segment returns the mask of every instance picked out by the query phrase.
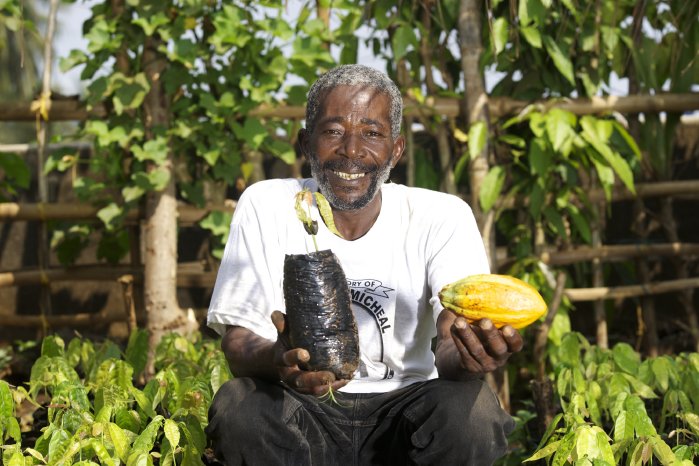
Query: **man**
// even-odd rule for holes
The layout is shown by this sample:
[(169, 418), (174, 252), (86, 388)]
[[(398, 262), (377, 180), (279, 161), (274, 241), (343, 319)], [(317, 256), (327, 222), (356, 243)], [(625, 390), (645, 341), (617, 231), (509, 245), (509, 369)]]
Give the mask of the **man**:
[[(489, 272), (484, 247), (469, 206), (455, 196), (385, 182), (404, 151), (404, 140), (400, 133), (402, 98), (395, 84), (385, 74), (361, 65), (346, 65), (329, 71), (309, 89), (305, 129), (299, 132), (299, 144), (312, 169), (312, 179), (263, 181), (248, 187), (238, 203), (209, 310), (208, 324), (223, 335), (222, 348), (236, 378), (221, 387), (212, 404), (208, 432), (218, 457), (228, 465), (317, 465), (490, 464), (506, 451), (506, 436), (514, 425), (480, 376), (505, 364), (510, 354), (522, 350), (522, 337), (510, 326), (497, 330), (488, 319), (472, 325), (441, 306), (436, 294), (444, 285), (471, 274)], [(282, 271), (285, 254), (302, 254), (314, 250), (313, 239), (321, 249), (331, 249), (339, 258), (351, 291), (353, 313), (358, 324), (361, 362), (352, 380), (336, 380), (332, 373), (306, 371), (301, 368), (310, 355), (304, 348), (288, 348), (278, 336), (285, 331)], [(303, 188), (321, 192), (331, 204), (335, 225), (343, 237), (332, 234), (314, 209), (319, 228), (316, 238), (309, 237), (295, 213), (295, 194)], [(331, 388), (335, 402), (322, 398)]]

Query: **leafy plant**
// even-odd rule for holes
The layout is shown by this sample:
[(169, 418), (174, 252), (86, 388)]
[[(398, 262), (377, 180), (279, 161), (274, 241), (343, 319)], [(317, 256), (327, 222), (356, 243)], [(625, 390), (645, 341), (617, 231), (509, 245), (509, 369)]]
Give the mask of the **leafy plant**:
[[(174, 334), (164, 337), (157, 349), (156, 376), (143, 386), (136, 383), (145, 365), (148, 339), (143, 329), (133, 333), (124, 351), (108, 340), (98, 345), (87, 339), (74, 338), (66, 345), (59, 336), (50, 336), (44, 339), (40, 356), (33, 365), (27, 391), (24, 387), (14, 388), (0, 380), (0, 404), (3, 465), (43, 464), (84, 465), (97, 463), (110, 465), (127, 464), (169, 464), (192, 465), (203, 464), (202, 458), (206, 448), (204, 429), (207, 423), (207, 411), (214, 393), (231, 375), (224, 357), (212, 340), (191, 341)], [(16, 402), (26, 399), (46, 399), (47, 424), (33, 445), (23, 445), (14, 409)]]
[[(632, 347), (625, 343), (619, 343), (607, 351), (591, 344), (578, 332), (564, 334), (558, 345), (551, 346), (550, 357), (554, 371), (552, 375), (561, 412), (554, 418), (535, 451), (524, 463), (546, 459), (549, 464), (641, 465), (649, 463), (654, 456), (662, 465), (692, 465), (699, 454), (699, 354), (692, 353), (643, 359)], [(532, 419), (524, 412), (524, 421)]]

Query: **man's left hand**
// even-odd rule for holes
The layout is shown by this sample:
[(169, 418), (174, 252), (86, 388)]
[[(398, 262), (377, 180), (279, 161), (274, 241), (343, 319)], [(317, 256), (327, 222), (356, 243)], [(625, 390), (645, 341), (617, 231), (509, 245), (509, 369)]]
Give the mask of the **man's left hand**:
[(483, 319), (470, 325), (464, 317), (457, 317), (452, 324), (450, 329), (452, 338), (460, 356), (462, 369), (472, 374), (481, 374), (490, 372), (504, 365), (512, 354), (521, 350), (523, 346), (523, 340), (519, 332), (509, 325), (497, 329), (490, 319)]

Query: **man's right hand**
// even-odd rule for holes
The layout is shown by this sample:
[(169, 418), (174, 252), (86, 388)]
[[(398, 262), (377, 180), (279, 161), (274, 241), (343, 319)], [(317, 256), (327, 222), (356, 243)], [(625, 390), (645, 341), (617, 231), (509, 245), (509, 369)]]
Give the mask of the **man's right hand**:
[(334, 391), (347, 384), (348, 380), (336, 380), (334, 373), (327, 371), (311, 371), (303, 369), (310, 358), (308, 351), (302, 348), (292, 348), (289, 342), (288, 331), (284, 314), (279, 311), (273, 311), (271, 318), (278, 333), (278, 339), (274, 346), (274, 362), (279, 373), (279, 379), (291, 388), (300, 393), (322, 396), (327, 393), (330, 388)]

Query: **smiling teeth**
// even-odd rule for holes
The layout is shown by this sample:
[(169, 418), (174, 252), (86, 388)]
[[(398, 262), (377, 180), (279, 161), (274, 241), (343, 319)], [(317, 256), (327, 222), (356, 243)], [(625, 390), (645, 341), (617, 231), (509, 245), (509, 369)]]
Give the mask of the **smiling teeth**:
[(353, 180), (358, 179), (366, 175), (364, 174), (366, 173), (355, 173), (353, 174), (336, 171), (332, 172), (339, 177), (346, 180)]

